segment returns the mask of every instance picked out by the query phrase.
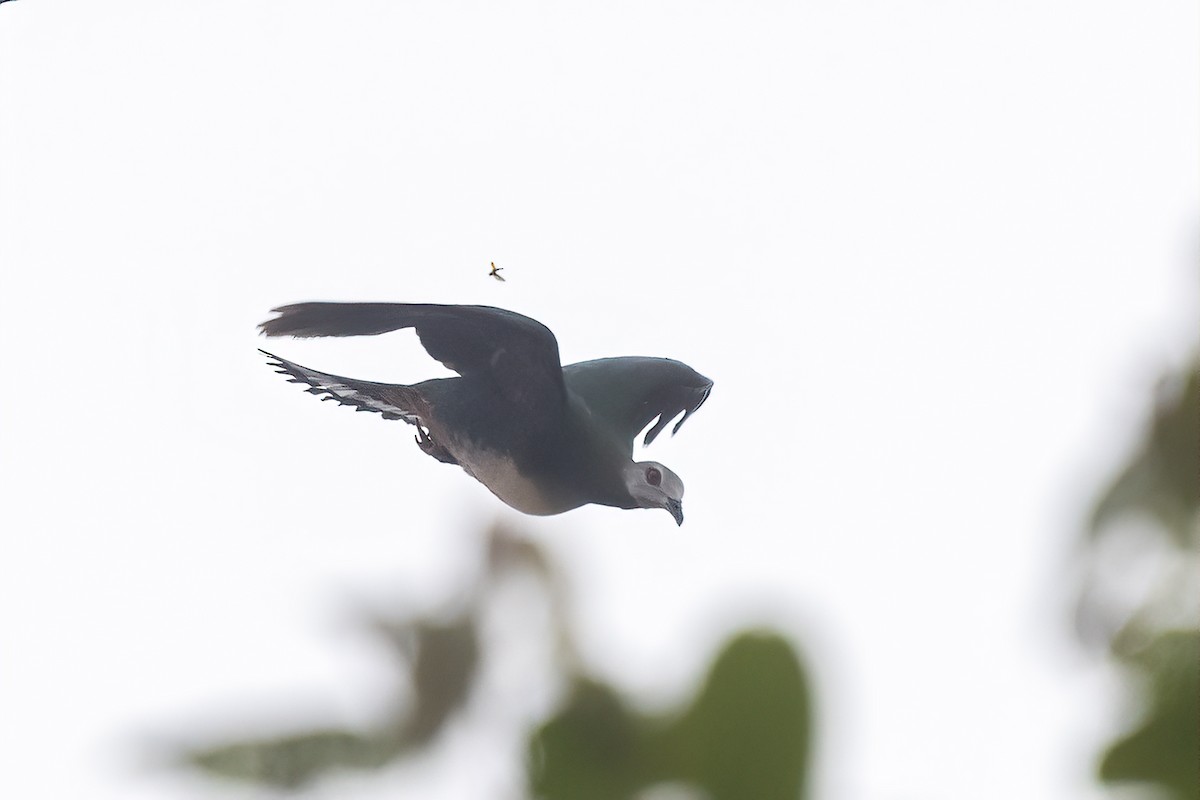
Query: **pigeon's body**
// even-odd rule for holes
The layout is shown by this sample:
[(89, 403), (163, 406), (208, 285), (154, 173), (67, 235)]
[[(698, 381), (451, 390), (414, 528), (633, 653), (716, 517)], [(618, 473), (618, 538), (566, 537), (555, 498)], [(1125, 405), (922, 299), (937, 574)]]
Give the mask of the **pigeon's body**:
[(682, 481), (656, 462), (634, 463), (631, 458), (634, 436), (658, 416), (659, 421), (646, 435), (647, 445), (679, 412), (684, 412), (674, 431), (705, 401), (712, 383), (682, 363), (668, 359), (633, 357), (601, 359), (560, 367), (554, 334), (536, 321), (508, 311), (488, 307), (391, 304), (305, 303), (275, 309), (279, 316), (260, 325), (266, 335), (321, 336), (371, 335), (413, 326), (428, 352), (461, 376), (407, 385), (372, 383), (320, 373), (267, 353), (282, 373), (328, 399), (417, 425), (420, 449), (436, 459), (461, 466), (509, 506), (534, 516), (556, 514), (590, 503), (626, 508), (663, 507), (681, 523)]

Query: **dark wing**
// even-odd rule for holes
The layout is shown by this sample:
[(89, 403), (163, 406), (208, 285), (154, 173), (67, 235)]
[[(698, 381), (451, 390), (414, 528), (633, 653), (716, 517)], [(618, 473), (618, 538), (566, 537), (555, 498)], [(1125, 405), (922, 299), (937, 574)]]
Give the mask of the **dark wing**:
[(465, 378), (483, 380), (511, 402), (546, 420), (560, 415), (566, 400), (557, 342), (552, 332), (541, 323), (514, 312), (492, 307), (424, 304), (311, 302), (283, 306), (273, 310), (278, 316), (259, 324), (264, 335), (306, 337), (375, 335), (405, 328), (414, 328), (423, 346), (431, 356)]
[(356, 411), (370, 411), (379, 413), (386, 419), (394, 420), (401, 419), (412, 424), (428, 426), (426, 418), (428, 411), (427, 404), (417, 391), (411, 387), (350, 379), (315, 371), (289, 361), (264, 350), (259, 350), (269, 358), (269, 363), (280, 374), (289, 376), (289, 382), (307, 384), (307, 392), (320, 396), (322, 400), (333, 400), (343, 405), (354, 407)]
[(592, 412), (602, 423), (629, 440), (631, 448), (635, 435), (658, 416), (658, 421), (645, 435), (644, 444), (649, 445), (675, 416), (684, 411), (682, 417), (671, 431), (676, 433), (689, 416), (697, 410), (707, 398), (713, 382), (681, 362), (669, 359), (642, 357), (620, 357), (581, 362), (565, 366), (563, 372), (568, 390), (582, 399)]

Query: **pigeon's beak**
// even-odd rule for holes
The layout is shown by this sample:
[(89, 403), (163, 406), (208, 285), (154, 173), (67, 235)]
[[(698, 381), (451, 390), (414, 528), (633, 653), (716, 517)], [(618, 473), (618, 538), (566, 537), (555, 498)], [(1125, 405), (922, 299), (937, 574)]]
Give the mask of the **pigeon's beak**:
[(668, 499), (665, 507), (671, 514), (679, 526), (682, 525), (684, 517), (683, 518), (682, 504), (680, 500), (674, 499)]

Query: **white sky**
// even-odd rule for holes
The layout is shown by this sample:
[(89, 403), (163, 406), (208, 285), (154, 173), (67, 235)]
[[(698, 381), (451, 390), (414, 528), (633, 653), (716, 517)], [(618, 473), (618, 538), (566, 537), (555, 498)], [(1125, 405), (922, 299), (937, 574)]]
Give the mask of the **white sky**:
[[(433, 604), (469, 565), (468, 532), (498, 517), (519, 524), (559, 556), (574, 580), (579, 628), (590, 665), (641, 698), (681, 697), (728, 632), (755, 621), (784, 627), (808, 653), (820, 694), (816, 796), (825, 800), (1096, 798), (1090, 762), (1120, 709), (1115, 681), (1069, 643), (1070, 551), (1089, 498), (1131, 445), (1158, 372), (1180, 361), (1196, 326), (1200, 23), (1195, 2), (496, 3), (20, 0), (0, 6), (0, 358), (8, 387), (0, 400), (0, 486), (5, 514), (0, 578), (0, 794), (24, 798), (221, 798), (238, 795), (203, 781), (142, 774), (128, 764), (129, 744), (150, 731), (310, 696), (330, 698), (327, 713), (363, 718), (384, 674), (377, 655), (338, 629), (348, 599), (389, 597)], [(679, 436), (650, 450), (687, 482), (686, 525), (677, 530), (666, 514), (589, 508), (551, 519), (521, 519), (467, 477), (418, 453), (409, 428), (318, 404), (263, 366), (254, 327), (273, 305), (307, 299), (493, 303), (534, 316), (557, 332), (564, 362), (624, 353), (678, 357), (717, 381), (711, 400)], [(504, 754), (483, 759), (466, 725), (436, 755), (394, 769), (385, 782), (340, 781), (312, 792), (315, 797), (494, 797), (518, 775)], [(270, 343), (277, 352), (314, 368), (376, 380), (414, 381), (442, 373), (408, 334), (363, 340)], [(485, 277), (490, 260), (506, 268), (504, 285)]]

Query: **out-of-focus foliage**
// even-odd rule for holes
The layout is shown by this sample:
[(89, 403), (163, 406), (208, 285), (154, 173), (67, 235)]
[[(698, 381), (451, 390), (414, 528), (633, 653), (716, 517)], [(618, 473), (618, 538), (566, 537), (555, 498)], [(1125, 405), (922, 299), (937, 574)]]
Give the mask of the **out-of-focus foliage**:
[(1180, 548), (1193, 549), (1198, 545), (1196, 517), (1198, 485), (1200, 478), (1200, 380), (1196, 377), (1200, 363), (1193, 362), (1186, 376), (1170, 376), (1161, 382), (1153, 418), (1141, 448), (1096, 504), (1089, 529), (1093, 537), (1108, 533), (1111, 524), (1122, 514), (1138, 511), (1151, 515)]
[(330, 728), (261, 739), (244, 740), (191, 750), (184, 755), (186, 761), (211, 773), (237, 779), (291, 789), (302, 787), (325, 773), (345, 769), (378, 769), (413, 749), (428, 745), (453, 713), (464, 703), (476, 671), (478, 652), (474, 619), (464, 614), (451, 622), (374, 620), (373, 630), (397, 651), (409, 668), (413, 689), (408, 704), (396, 700), (385, 704), (390, 710), (381, 726), (365, 731)]
[(530, 746), (531, 782), (534, 795), (549, 800), (616, 800), (633, 797), (645, 789), (663, 782), (683, 783), (699, 789), (710, 800), (794, 800), (801, 796), (809, 751), (810, 723), (810, 696), (804, 675), (793, 649), (779, 637), (768, 633), (743, 633), (728, 644), (718, 656), (705, 683), (695, 700), (682, 710), (658, 716), (640, 714), (628, 708), (610, 687), (580, 679), (562, 710), (535, 733)]
[[(1185, 376), (1173, 376), (1162, 381), (1154, 415), (1139, 451), (1097, 502), (1086, 542), (1087, 572), (1077, 614), (1084, 640), (1100, 638), (1128, 676), (1128, 683), (1139, 696), (1140, 717), (1102, 755), (1098, 773), (1105, 782), (1150, 784), (1176, 800), (1196, 800), (1200, 792), (1200, 523), (1200, 359), (1193, 359)], [(1104, 557), (1116, 544), (1118, 552), (1156, 555), (1153, 587), (1131, 603), (1121, 601), (1118, 589), (1125, 563)], [(1154, 533), (1150, 536), (1138, 521), (1151, 520)]]
[(480, 611), (491, 587), (515, 572), (527, 570), (551, 584), (548, 565), (540, 550), (498, 528), (488, 537), (484, 572), (461, 609), (455, 614), (413, 618), (362, 612), (360, 622), (369, 634), (383, 641), (397, 657), (397, 684), (409, 689), (397, 689), (394, 697), (380, 698), (383, 720), (371, 730), (351, 730), (332, 726), (273, 737), (229, 741), (215, 745), (191, 747), (179, 755), (183, 762), (218, 776), (288, 789), (299, 788), (331, 772), (348, 769), (379, 769), (413, 750), (430, 745), (447, 722), (466, 703), (478, 672)]
[(782, 637), (767, 631), (747, 632), (737, 636), (721, 650), (693, 701), (669, 713), (649, 714), (630, 708), (616, 689), (589, 676), (579, 661), (566, 609), (568, 597), (561, 576), (537, 545), (497, 528), (488, 536), (483, 570), (459, 612), (449, 619), (368, 617), (366, 629), (384, 640), (397, 655), (401, 674), (408, 674), (411, 690), (380, 703), (388, 711), (382, 723), (371, 730), (352, 730), (331, 726), (268, 738), (237, 740), (186, 749), (179, 759), (210, 774), (285, 789), (300, 788), (334, 771), (379, 769), (417, 748), (428, 746), (473, 693), (480, 660), (489, 656), (478, 644), (487, 609), (497, 587), (515, 573), (531, 576), (541, 585), (551, 612), (549, 635), (554, 637), (554, 669), (568, 689), (558, 710), (530, 734), (529, 790), (538, 797), (578, 800), (621, 800), (664, 782), (687, 784), (713, 800), (798, 800), (804, 787), (811, 737), (810, 690), (795, 650)]
[(1149, 645), (1128, 659), (1128, 663), (1137, 668), (1146, 683), (1145, 701), (1148, 706), (1145, 718), (1139, 726), (1110, 746), (1104, 756), (1100, 768), (1101, 779), (1111, 782), (1145, 782), (1159, 784), (1177, 798), (1194, 798), (1200, 796), (1200, 731), (1200, 717), (1197, 706), (1200, 695), (1200, 631), (1176, 631), (1161, 634)]

